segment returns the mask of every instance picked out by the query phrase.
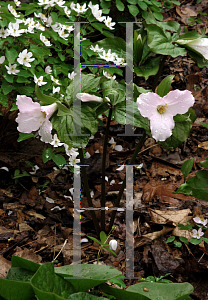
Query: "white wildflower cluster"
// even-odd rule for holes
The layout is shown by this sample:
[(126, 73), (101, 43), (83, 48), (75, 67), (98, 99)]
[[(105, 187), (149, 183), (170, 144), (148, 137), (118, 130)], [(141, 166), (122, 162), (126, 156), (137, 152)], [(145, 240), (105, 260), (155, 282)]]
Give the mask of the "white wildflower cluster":
[[(96, 53), (98, 53), (99, 57), (107, 61), (107, 62), (112, 61), (114, 64), (119, 65), (128, 65), (125, 63), (125, 59), (123, 58), (118, 57), (118, 55), (114, 52), (110, 52), (113, 50), (109, 49), (106, 53), (106, 51), (102, 49), (104, 48), (99, 48), (99, 46), (97, 43), (95, 47), (91, 45), (90, 48), (90, 49)], [(102, 52), (102, 54), (99, 53)]]
[(65, 149), (66, 153), (69, 157), (69, 165), (74, 166), (78, 164), (79, 162), (80, 164), (80, 159), (77, 159), (77, 157), (79, 154), (79, 153), (77, 148), (73, 148), (73, 146), (70, 150), (69, 147), (67, 144), (64, 144)]

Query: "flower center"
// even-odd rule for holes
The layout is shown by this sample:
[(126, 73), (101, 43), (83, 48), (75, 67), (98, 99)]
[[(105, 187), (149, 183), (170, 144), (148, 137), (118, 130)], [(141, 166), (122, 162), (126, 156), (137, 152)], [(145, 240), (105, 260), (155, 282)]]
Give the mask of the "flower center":
[[(163, 114), (165, 111), (166, 110), (164, 105), (158, 105), (157, 107), (157, 111), (161, 114)], [(165, 103), (165, 105), (166, 105), (166, 104)]]

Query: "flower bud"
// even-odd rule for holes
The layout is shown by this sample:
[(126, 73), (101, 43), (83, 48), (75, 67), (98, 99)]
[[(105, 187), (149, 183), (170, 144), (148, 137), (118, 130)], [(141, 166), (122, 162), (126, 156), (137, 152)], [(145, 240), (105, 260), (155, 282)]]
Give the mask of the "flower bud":
[(114, 239), (110, 241), (109, 244), (109, 249), (113, 250), (114, 252), (117, 248), (117, 241)]

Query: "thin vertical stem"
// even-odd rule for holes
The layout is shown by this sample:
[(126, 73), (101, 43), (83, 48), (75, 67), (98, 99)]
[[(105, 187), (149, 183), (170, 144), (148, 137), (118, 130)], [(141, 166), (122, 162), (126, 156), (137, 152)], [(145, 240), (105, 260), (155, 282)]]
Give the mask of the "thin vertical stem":
[[(85, 166), (81, 166), (82, 177), (83, 179), (85, 191), (87, 198), (88, 206), (92, 208), (93, 206), (92, 199), (91, 199), (89, 187), (88, 182)], [(100, 230), (100, 229), (97, 218), (96, 219), (95, 211), (91, 210), (89, 210), (95, 227), (98, 236), (99, 238)], [(78, 151), (79, 151), (79, 155), (81, 164), (84, 164), (84, 157), (82, 148), (79, 148)]]
[[(141, 149), (146, 135), (146, 131), (144, 129), (143, 134), (140, 140), (131, 159), (130, 164), (132, 164), (134, 163), (138, 153)], [(114, 206), (117, 207), (119, 207), (120, 202), (126, 183), (126, 175), (124, 179), (118, 195)], [(114, 221), (116, 214), (117, 211), (115, 210), (113, 210), (112, 213), (109, 227), (109, 231), (110, 231), (114, 223)]]
[(109, 130), (112, 114), (112, 106), (109, 111), (108, 119), (106, 129), (104, 143), (103, 147), (102, 162), (102, 175), (101, 192), (101, 231), (105, 231), (105, 210), (102, 209), (105, 207), (105, 172), (106, 164), (107, 146), (108, 140)]

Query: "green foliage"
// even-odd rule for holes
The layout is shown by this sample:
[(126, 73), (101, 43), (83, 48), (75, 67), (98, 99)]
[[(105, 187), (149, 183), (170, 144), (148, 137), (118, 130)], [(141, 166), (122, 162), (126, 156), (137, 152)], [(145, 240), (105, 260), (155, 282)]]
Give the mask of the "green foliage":
[(191, 171), (193, 166), (194, 160), (194, 158), (192, 158), (184, 162), (181, 168), (181, 171), (184, 176), (185, 177), (189, 176), (188, 175)]
[[(90, 300), (103, 299), (110, 299), (114, 296), (119, 299), (140, 299), (144, 300), (155, 299), (152, 294), (157, 294), (160, 299), (167, 300), (167, 294), (171, 295), (171, 299), (175, 300), (179, 299), (188, 299), (188, 295), (193, 291), (193, 287), (188, 283), (175, 284), (168, 280), (163, 279), (170, 274), (156, 278), (150, 275), (144, 282), (131, 286), (124, 290), (112, 288), (104, 284), (106, 281), (110, 281), (125, 287), (121, 278), (121, 272), (111, 267), (103, 265), (94, 265), (87, 264), (81, 265), (81, 272), (80, 276), (73, 276), (73, 273), (76, 269), (76, 265), (70, 265), (62, 267), (55, 267), (54, 269), (53, 263), (45, 263), (41, 265), (14, 255), (12, 258), (12, 265), (5, 279), (0, 279), (0, 297), (4, 300), (17, 300), (15, 299), (30, 300), (36, 298), (40, 300), (55, 299), (53, 300), (78, 299)], [(99, 285), (107, 298), (96, 296), (89, 292), (90, 289)]]

